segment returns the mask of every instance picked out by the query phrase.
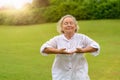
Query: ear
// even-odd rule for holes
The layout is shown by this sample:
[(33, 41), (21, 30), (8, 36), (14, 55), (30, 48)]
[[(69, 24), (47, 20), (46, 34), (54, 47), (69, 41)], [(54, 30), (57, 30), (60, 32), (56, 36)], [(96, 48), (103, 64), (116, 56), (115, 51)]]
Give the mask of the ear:
[(77, 32), (77, 25), (75, 25), (75, 32)]
[(61, 25), (61, 33), (64, 33), (63, 27)]
[(63, 29), (61, 29), (61, 33), (64, 33)]

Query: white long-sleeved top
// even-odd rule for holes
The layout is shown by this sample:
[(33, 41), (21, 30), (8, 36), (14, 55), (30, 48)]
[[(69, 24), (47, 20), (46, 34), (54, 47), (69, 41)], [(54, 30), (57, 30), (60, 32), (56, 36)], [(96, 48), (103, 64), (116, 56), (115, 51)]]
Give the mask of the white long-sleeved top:
[[(56, 55), (52, 68), (52, 76), (53, 80), (90, 80), (89, 76), (88, 75), (88, 65), (83, 53), (75, 53), (71, 55), (65, 54), (56, 54)], [(58, 48), (56, 49), (66, 48), (68, 52), (69, 51), (72, 51), (76, 49), (77, 48), (84, 48), (88, 46), (91, 46), (98, 49), (96, 52), (92, 52), (91, 54), (95, 56), (99, 54), (100, 48), (98, 43), (97, 43), (93, 40), (87, 36), (83, 34), (75, 33), (73, 37), (69, 40), (62, 34), (63, 35), (60, 35), (56, 36), (48, 41), (42, 45), (40, 49), (40, 53), (43, 55), (49, 55), (45, 53), (43, 53), (43, 50), (47, 47)]]

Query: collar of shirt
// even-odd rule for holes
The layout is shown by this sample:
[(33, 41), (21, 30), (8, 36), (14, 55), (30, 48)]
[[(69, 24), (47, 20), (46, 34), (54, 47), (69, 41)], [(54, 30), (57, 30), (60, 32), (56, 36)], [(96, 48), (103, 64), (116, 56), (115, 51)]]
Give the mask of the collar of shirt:
[(71, 37), (72, 38), (68, 40), (64, 35), (63, 33), (62, 35), (63, 39), (69, 42), (71, 40), (75, 38), (76, 34), (76, 33)]

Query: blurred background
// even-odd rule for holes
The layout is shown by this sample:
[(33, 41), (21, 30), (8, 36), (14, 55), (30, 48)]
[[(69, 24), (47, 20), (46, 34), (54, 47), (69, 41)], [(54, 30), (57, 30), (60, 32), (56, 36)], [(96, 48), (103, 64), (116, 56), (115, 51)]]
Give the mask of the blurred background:
[(74, 16), (78, 21), (78, 23), (80, 27), (79, 32), (87, 35), (99, 43), (101, 48), (100, 55), (94, 57), (89, 54), (85, 55), (87, 59), (89, 66), (89, 73), (91, 80), (120, 80), (120, 0), (0, 0), (0, 80), (52, 80), (51, 73), (52, 64), (54, 60), (55, 55), (50, 55), (46, 57), (42, 56), (39, 51), (40, 48), (42, 44), (54, 36), (58, 35), (56, 28), (56, 24), (59, 19), (63, 16), (67, 14), (70, 14)]
[(71, 14), (77, 18), (77, 20), (88, 20), (105, 19), (120, 19), (120, 0), (0, 0), (0, 24), (17, 25), (35, 24), (50, 22), (54, 22), (58, 21), (61, 17), (62, 16), (66, 14)]

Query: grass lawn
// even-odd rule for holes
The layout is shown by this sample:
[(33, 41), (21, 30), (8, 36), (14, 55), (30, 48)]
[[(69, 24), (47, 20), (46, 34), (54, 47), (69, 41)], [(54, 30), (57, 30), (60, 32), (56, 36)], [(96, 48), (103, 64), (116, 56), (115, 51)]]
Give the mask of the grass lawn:
[[(44, 56), (43, 56), (39, 53), (39, 49), (42, 44), (46, 41), (53, 37), (53, 36), (58, 35), (57, 31), (56, 30), (56, 23), (49, 23), (45, 24), (32, 25), (20, 26), (7, 26), (1, 25), (0, 28), (0, 80), (52, 80), (51, 75), (51, 67), (54, 59), (54, 55)], [(78, 31), (85, 34), (97, 41), (100, 44), (101, 48), (101, 52), (99, 56), (95, 57), (89, 54), (85, 55), (88, 61), (89, 65), (89, 74), (91, 78), (91, 80), (120, 80), (120, 33), (120, 20), (93, 20), (89, 21), (79, 21), (80, 30)]]

